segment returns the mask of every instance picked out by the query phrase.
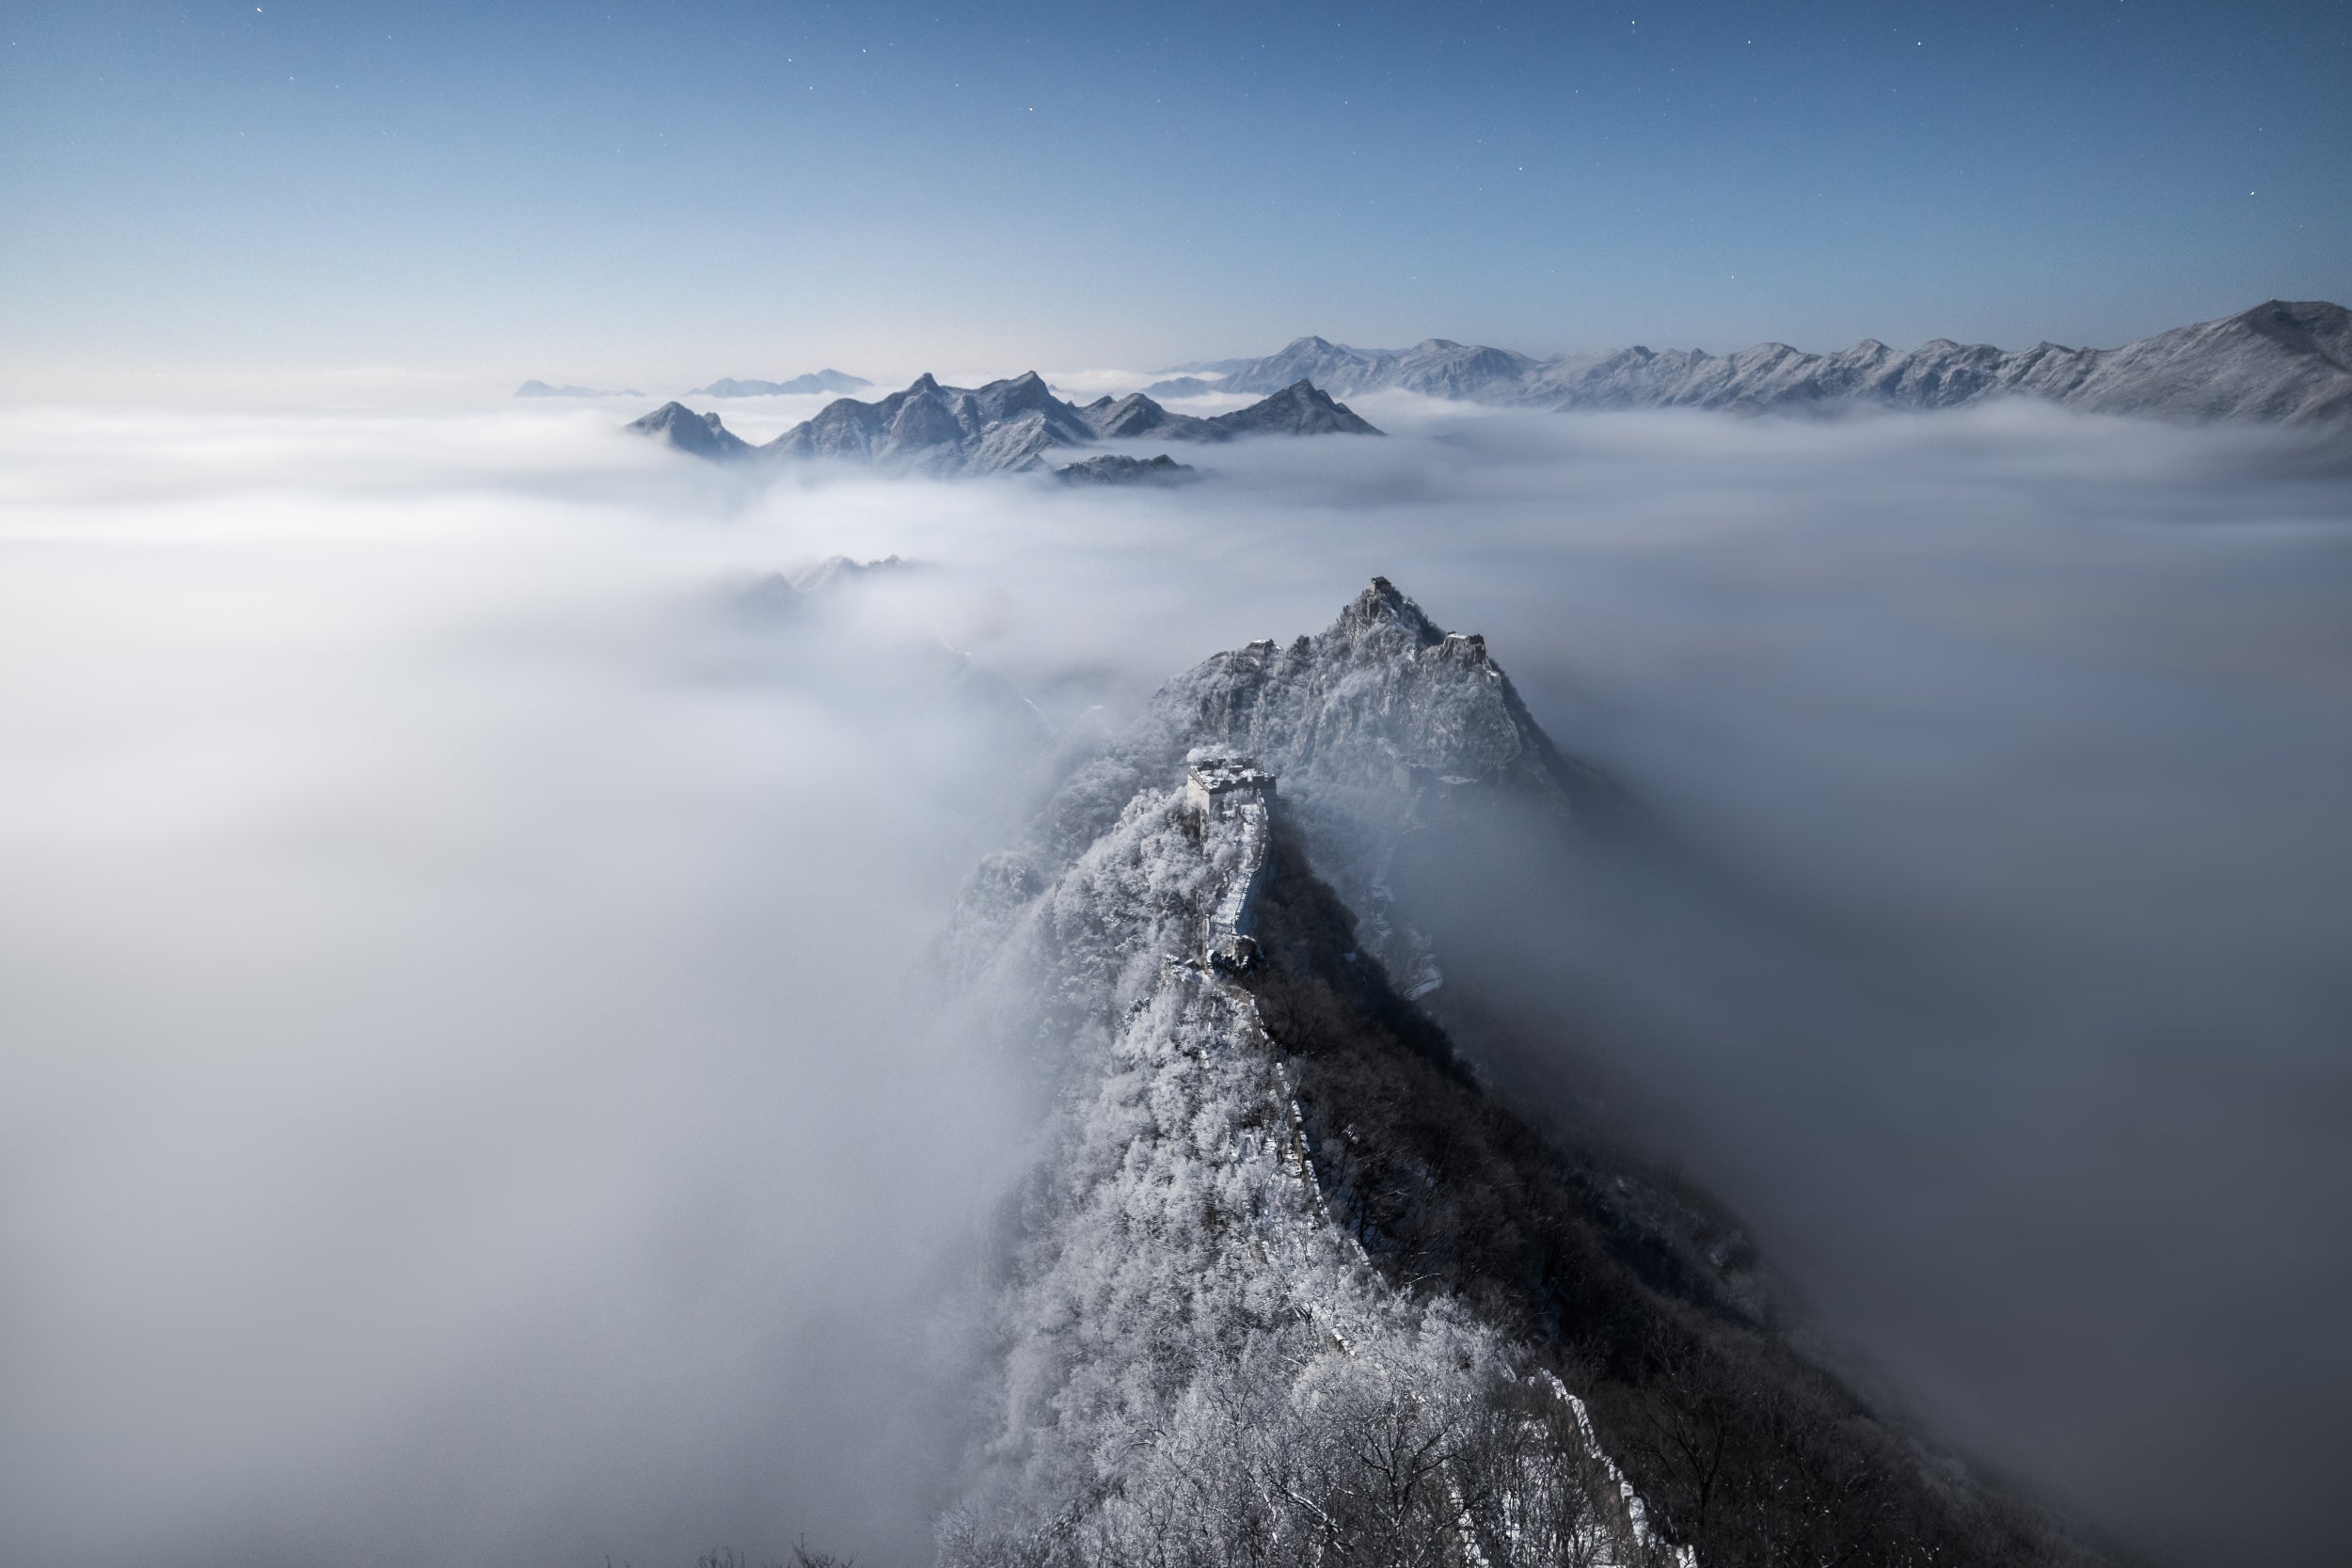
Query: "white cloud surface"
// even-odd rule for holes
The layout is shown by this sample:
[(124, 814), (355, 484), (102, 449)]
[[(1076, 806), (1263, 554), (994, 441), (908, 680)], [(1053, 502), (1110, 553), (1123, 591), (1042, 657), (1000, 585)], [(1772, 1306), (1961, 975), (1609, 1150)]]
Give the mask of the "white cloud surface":
[[(1743, 898), (1618, 906), (1621, 891), (1510, 890), (1497, 968), (1525, 971), (1529, 1012), (1574, 1004), (1620, 1044), (1526, 1072), (1591, 1075), (1646, 1135), (1749, 1211), (1834, 1332), (1959, 1433), (2135, 1533), (2201, 1540), (2262, 1513), (2282, 1555), (2310, 1548), (2320, 1482), (2308, 1459), (2352, 1371), (2315, 1307), (2352, 1285), (2339, 1230), (2352, 1098), (2340, 968), (2352, 851), (2338, 801), (2352, 746), (2352, 482), (2342, 466), (2262, 434), (2177, 431), (2011, 408), (1833, 422), (1497, 415), (1375, 397), (1359, 409), (1398, 435), (1178, 451), (1216, 472), (1198, 487), (1127, 494), (796, 474), (765, 485), (612, 436), (621, 409), (250, 415), (110, 408), (18, 410), (0, 441), (0, 1536), (20, 1561), (680, 1562), (721, 1541), (772, 1552), (796, 1534), (884, 1556), (916, 1552), (940, 1446), (930, 1316), (1019, 1126), (999, 1077), (898, 1005), (968, 858), (1009, 831), (1031, 784), (1006, 722), (939, 705), (925, 639), (976, 653), (1065, 725), (1104, 721), (1209, 651), (1317, 627), (1375, 572), (1490, 644), (1557, 738), (1616, 769)], [(730, 583), (837, 552), (937, 562), (793, 627), (745, 628), (719, 610)]]

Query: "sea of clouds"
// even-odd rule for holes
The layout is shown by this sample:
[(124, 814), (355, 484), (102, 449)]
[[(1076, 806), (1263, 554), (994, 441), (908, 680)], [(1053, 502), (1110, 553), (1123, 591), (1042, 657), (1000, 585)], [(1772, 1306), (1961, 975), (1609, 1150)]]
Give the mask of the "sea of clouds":
[[(2352, 463), (2274, 433), (2181, 430), (2015, 407), (1827, 420), (1492, 413), (1375, 396), (1358, 406), (1392, 435), (1176, 451), (1209, 476), (1166, 492), (725, 470), (617, 436), (618, 405), (315, 413), (19, 407), (0, 424), (0, 1557), (52, 1564), (685, 1562), (710, 1544), (777, 1554), (797, 1535), (876, 1561), (915, 1561), (956, 1448), (951, 1368), (969, 1348), (942, 1318), (1023, 1144), (1020, 1076), (933, 1025), (918, 983), (964, 870), (1015, 830), (1063, 756), (1209, 652), (1318, 628), (1375, 573), (1487, 642), (1557, 741), (1618, 776), (1673, 851), (1587, 880), (1470, 861), (1446, 903), (1466, 972), (1518, 1016), (1508, 1083), (1607, 1116), (1747, 1213), (1826, 1345), (1968, 1449), (2178, 1560), (2323, 1560), (2352, 1363), (2334, 1314), (2352, 1284), (2341, 1217), (2352, 1196)], [(928, 563), (780, 609), (757, 581), (839, 554)]]

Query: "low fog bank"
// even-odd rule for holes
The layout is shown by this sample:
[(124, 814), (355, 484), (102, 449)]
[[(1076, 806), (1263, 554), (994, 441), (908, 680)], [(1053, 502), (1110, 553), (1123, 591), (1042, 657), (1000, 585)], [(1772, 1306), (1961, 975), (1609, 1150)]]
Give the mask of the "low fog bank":
[(751, 613), (736, 601), (750, 568), (674, 531), (711, 499), (596, 428), (519, 420), (147, 420), (72, 414), (12, 434), (0, 576), (0, 1558), (22, 1563), (682, 1563), (719, 1543), (778, 1555), (799, 1534), (887, 1561), (920, 1558), (942, 1453), (938, 1303), (1017, 1141), (998, 1075), (910, 1012), (905, 985), (973, 855), (1001, 835), (1030, 746), (1018, 728), (946, 702), (936, 651), (846, 615)]
[[(1555, 737), (1627, 781), (1667, 846), (1618, 876), (1466, 861), (1446, 902), (1461, 975), (1547, 1044), (1500, 1074), (1615, 1121), (1742, 1209), (1834, 1342), (1971, 1447), (2179, 1559), (2323, 1560), (2352, 1366), (2332, 1322), (2352, 1273), (2339, 1216), (2352, 1196), (2352, 992), (2341, 980), (2352, 850), (2340, 802), (2352, 736), (2352, 475), (2336, 454), (2257, 432), (2187, 432), (2014, 407), (1829, 421), (1496, 414), (1384, 395), (1357, 405), (1393, 435), (1178, 451), (1212, 472), (1184, 490), (1072, 493), (1041, 479), (937, 485), (809, 468), (763, 483), (614, 436), (612, 409), (321, 418), (34, 410), (0, 431), (0, 739), (9, 760), (0, 833), (0, 1542), (23, 1560), (685, 1561), (705, 1544), (776, 1552), (789, 1536), (913, 1561), (943, 1436), (936, 1309), (1021, 1127), (997, 1070), (897, 1004), (972, 854), (1010, 831), (1055, 742), (954, 687), (953, 649), (1005, 676), (1065, 738), (1118, 722), (1162, 679), (1221, 647), (1318, 628), (1375, 572), (1488, 643)], [(928, 562), (766, 617), (742, 610), (746, 583), (837, 552)]]

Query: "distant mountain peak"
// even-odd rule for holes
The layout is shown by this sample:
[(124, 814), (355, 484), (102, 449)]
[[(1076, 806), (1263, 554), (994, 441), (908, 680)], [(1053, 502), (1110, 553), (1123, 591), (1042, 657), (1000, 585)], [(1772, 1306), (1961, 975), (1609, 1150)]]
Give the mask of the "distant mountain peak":
[(2229, 325), (2241, 325), (2296, 352), (2313, 355), (2352, 374), (2352, 311), (2327, 301), (2291, 302), (2273, 298), (2231, 319)]
[(1258, 404), (1205, 422), (1233, 436), (1278, 432), (1296, 435), (1324, 434), (1381, 435), (1380, 431), (1304, 377), (1290, 384)]
[(752, 450), (751, 445), (725, 429), (718, 413), (697, 414), (678, 401), (672, 401), (628, 425), (626, 430), (699, 456), (727, 461), (747, 455)]

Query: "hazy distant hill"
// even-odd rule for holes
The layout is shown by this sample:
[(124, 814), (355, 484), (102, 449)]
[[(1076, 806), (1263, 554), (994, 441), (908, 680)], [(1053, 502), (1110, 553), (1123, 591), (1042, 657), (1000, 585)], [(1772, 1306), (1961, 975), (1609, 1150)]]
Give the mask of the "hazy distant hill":
[(643, 393), (633, 388), (625, 388), (618, 391), (585, 388), (572, 385), (552, 386), (543, 381), (533, 379), (525, 381), (513, 395), (517, 398), (642, 396)]
[(755, 449), (724, 428), (716, 413), (698, 415), (675, 400), (629, 424), (626, 429), (697, 455), (714, 459), (730, 460), (747, 456)]
[(824, 393), (845, 394), (861, 390), (873, 385), (868, 380), (831, 369), (825, 369), (782, 381), (722, 378), (705, 387), (694, 388), (688, 395), (727, 398), (772, 395)]

